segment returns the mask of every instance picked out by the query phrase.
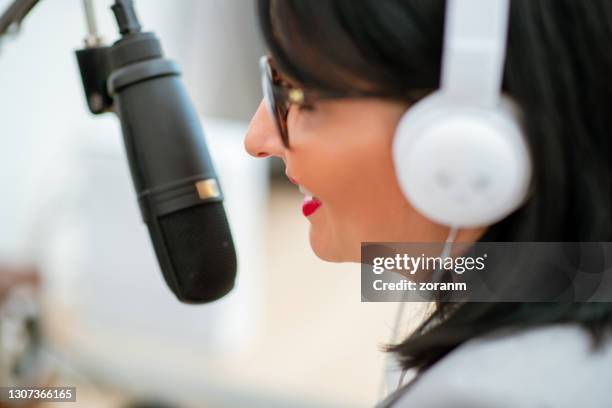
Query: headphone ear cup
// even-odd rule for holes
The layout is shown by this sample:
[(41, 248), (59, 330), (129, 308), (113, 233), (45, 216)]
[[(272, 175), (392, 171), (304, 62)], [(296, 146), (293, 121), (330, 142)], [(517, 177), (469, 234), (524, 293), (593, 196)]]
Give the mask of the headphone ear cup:
[(531, 159), (525, 138), (520, 127), (516, 109), (508, 99), (502, 99), (497, 109), (482, 108), (471, 105), (463, 107), (455, 101), (451, 101), (438, 91), (417, 104), (407, 111), (399, 122), (393, 142), (393, 157), (396, 174), (400, 187), (408, 201), (420, 212), (433, 221), (444, 225), (466, 228), (490, 225), (502, 219), (514, 211), (525, 201), (531, 180)]

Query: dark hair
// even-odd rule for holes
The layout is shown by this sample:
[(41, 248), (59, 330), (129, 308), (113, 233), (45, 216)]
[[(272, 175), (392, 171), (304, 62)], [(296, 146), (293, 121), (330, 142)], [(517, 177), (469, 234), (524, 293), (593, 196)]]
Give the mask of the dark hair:
[[(523, 207), (505, 219), (489, 228), (482, 241), (516, 241), (571, 242), (612, 241), (612, 2), (605, 0), (512, 0), (503, 90), (517, 102), (524, 114), (523, 124), (534, 159), (533, 194)], [(372, 90), (403, 93), (413, 88), (439, 87), (445, 4), (444, 0), (258, 0), (261, 29), (270, 53), (281, 71), (306, 87), (329, 90)], [(612, 303), (448, 303), (438, 300), (436, 311), (406, 340), (387, 349), (398, 354), (404, 368), (426, 369), (455, 348), (471, 338), (507, 327), (529, 327), (552, 323), (575, 322), (587, 328), (596, 344), (600, 343), (605, 328), (612, 326)]]

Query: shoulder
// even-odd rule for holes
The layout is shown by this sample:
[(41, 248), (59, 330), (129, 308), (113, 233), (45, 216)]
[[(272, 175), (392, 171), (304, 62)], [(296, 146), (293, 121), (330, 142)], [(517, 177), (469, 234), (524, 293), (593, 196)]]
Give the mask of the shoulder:
[(592, 351), (590, 337), (586, 331), (574, 324), (558, 324), (518, 331), (507, 330), (472, 340), (459, 347), (428, 370), (395, 401), (394, 407), (514, 407), (569, 407), (582, 406), (587, 402), (594, 407), (612, 407), (612, 399), (609, 382), (612, 375), (612, 342), (609, 336), (601, 349)]

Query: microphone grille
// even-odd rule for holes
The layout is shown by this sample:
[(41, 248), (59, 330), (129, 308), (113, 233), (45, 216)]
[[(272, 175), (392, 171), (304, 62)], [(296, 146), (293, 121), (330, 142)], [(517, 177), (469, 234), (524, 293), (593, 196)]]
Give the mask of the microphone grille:
[[(221, 298), (233, 288), (236, 274), (237, 264), (235, 249), (224, 208), (222, 203), (216, 202), (191, 207), (159, 217), (159, 224), (164, 245), (169, 262), (160, 262), (166, 280), (173, 289), (178, 298), (182, 301), (195, 303), (212, 301)], [(174, 275), (169, 281), (169, 273)], [(173, 280), (178, 287), (174, 287)]]

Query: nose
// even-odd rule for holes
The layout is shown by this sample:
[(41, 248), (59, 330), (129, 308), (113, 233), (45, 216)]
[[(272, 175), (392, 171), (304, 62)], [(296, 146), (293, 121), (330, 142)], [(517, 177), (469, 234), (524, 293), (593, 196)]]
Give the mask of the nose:
[(266, 106), (265, 101), (262, 100), (256, 112), (251, 120), (244, 142), (246, 151), (253, 157), (262, 158), (273, 156), (284, 158), (284, 147), (276, 126)]

